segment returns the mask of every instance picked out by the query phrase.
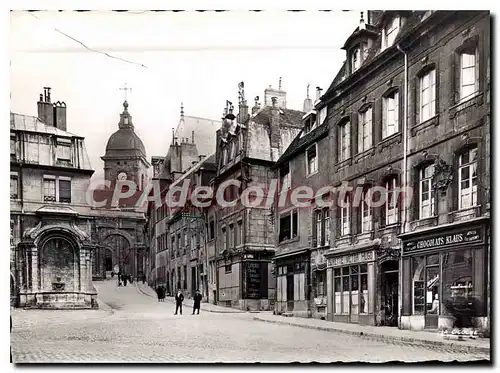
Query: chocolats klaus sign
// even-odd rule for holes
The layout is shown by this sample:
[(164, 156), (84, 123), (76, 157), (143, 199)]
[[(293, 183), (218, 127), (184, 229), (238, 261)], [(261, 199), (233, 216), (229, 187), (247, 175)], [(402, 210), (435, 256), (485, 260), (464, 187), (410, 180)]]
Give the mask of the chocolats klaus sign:
[(448, 234), (444, 234), (437, 236), (427, 237), (416, 240), (412, 240), (404, 243), (404, 251), (406, 252), (411, 251), (445, 247), (459, 245), (465, 245), (471, 243), (480, 243), (482, 240), (482, 232), (480, 228), (474, 228)]

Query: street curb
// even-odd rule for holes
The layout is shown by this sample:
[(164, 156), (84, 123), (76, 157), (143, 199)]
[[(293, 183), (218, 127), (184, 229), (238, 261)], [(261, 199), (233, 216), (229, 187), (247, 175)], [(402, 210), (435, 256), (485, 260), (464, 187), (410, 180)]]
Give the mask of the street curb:
[[(233, 314), (237, 313), (239, 314), (246, 313), (243, 311), (228, 311), (230, 312), (222, 311), (218, 311), (205, 309), (203, 308), (203, 304), (202, 302), (201, 311), (213, 313), (225, 314), (229, 314), (229, 313)], [(154, 296), (145, 292), (136, 284), (136, 289), (143, 294), (153, 298), (155, 298)], [(164, 298), (167, 299), (170, 303), (174, 303), (174, 300), (169, 297)], [(192, 304), (188, 306), (192, 308)]]
[(320, 330), (330, 332), (334, 332), (352, 335), (360, 337), (365, 337), (382, 341), (389, 341), (402, 342), (408, 344), (419, 346), (427, 346), (431, 345), (448, 347), (458, 351), (473, 352), (491, 353), (491, 347), (473, 346), (469, 346), (453, 342), (437, 341), (433, 341), (416, 338), (392, 336), (388, 336), (380, 334), (372, 333), (360, 332), (337, 328), (298, 324), (291, 322), (265, 319), (257, 317), (253, 317), (254, 320), (264, 322), (293, 326), (309, 329)]

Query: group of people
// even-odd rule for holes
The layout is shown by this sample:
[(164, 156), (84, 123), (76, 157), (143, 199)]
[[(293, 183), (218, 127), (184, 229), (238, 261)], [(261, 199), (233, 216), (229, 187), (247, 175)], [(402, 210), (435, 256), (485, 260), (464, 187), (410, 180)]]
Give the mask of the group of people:
[[(129, 274), (118, 272), (117, 276), (118, 278), (118, 286), (127, 286), (127, 282), (133, 283), (133, 277)], [(114, 273), (112, 273), (112, 277), (114, 277)]]
[[(195, 312), (199, 314), (201, 306), (202, 295), (198, 289), (193, 298), (193, 309), (192, 313), (194, 316)], [(184, 299), (184, 295), (182, 294), (181, 290), (178, 290), (175, 296), (176, 307), (175, 314), (176, 316), (179, 312), (182, 316), (182, 307)], [(165, 297), (166, 293), (166, 288), (163, 286), (158, 286), (156, 290), (157, 296), (159, 302), (164, 302)]]
[(160, 302), (164, 302), (164, 301), (167, 291), (165, 287), (166, 286), (158, 286), (156, 290), (157, 295), (159, 303)]

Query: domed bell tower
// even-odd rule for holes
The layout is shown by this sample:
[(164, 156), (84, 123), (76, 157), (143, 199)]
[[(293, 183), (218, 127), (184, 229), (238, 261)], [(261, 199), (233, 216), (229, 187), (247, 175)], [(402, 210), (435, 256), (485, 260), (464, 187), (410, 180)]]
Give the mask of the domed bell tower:
[(125, 100), (123, 104), (123, 111), (120, 115), (120, 120), (118, 125), (119, 129), (111, 135), (107, 143), (105, 155), (101, 158), (104, 162), (104, 170), (105, 180), (110, 181), (113, 188), (116, 180), (130, 180), (135, 182), (139, 190), (143, 190), (148, 179), (147, 172), (150, 166), (149, 162), (147, 161), (145, 148), (143, 143), (134, 130), (134, 126), (132, 121), (132, 117), (128, 111), (129, 103)]

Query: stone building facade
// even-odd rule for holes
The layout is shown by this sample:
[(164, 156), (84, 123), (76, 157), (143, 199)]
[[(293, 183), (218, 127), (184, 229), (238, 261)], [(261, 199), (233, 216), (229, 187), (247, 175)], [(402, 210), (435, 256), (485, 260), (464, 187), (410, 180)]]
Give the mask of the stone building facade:
[[(85, 147), (84, 139), (67, 131), (65, 102), (51, 103), (50, 88), (45, 88), (38, 103), (38, 118), (11, 113), (10, 159), (11, 163), (10, 190), (11, 202), (11, 298), (16, 305), (31, 308), (85, 308), (98, 307), (96, 290), (92, 284), (92, 279), (103, 279), (120, 270), (135, 277), (141, 277), (146, 269), (146, 248), (144, 244), (144, 211), (134, 206), (143, 191), (139, 190), (128, 199), (121, 200), (119, 205), (111, 206), (114, 180), (108, 189), (96, 188), (91, 179), (93, 172)], [(119, 129), (128, 132), (119, 139), (113, 135), (108, 144), (105, 160), (107, 177), (117, 177), (124, 172), (132, 180), (140, 183), (146, 179), (148, 166), (143, 145), (133, 132), (132, 122), (125, 102)], [(98, 208), (90, 199), (91, 194), (95, 201), (106, 202)], [(126, 152), (132, 153), (127, 159)]]
[(251, 199), (249, 192), (256, 186), (270, 186), (273, 178), (272, 167), (300, 130), (302, 112), (286, 108), (286, 92), (270, 88), (265, 90), (265, 98), (264, 107), (260, 107), (257, 99), (250, 115), (244, 96), (243, 83), (239, 88), (239, 114), (234, 116), (232, 105), (229, 101), (224, 113), (222, 127), (217, 133), (217, 143), (216, 154), (217, 172), (213, 186), (215, 191), (222, 191), (225, 201), (230, 202), (227, 206), (218, 205), (210, 211), (209, 222), (214, 221), (215, 260), (208, 265), (215, 265), (216, 303), (246, 310), (272, 309), (275, 298), (275, 281), (272, 261), (275, 251), (275, 230), (272, 211), (272, 204), (267, 203), (265, 198), (261, 203), (246, 207), (242, 205), (241, 198)]
[(85, 148), (84, 139), (66, 131), (66, 103), (51, 103), (50, 88), (45, 88), (38, 103), (38, 117), (10, 113), (10, 155), (11, 169), (10, 173), (11, 259), (11, 298), (16, 306), (31, 308), (86, 308), (97, 307), (97, 293), (92, 284), (91, 269), (91, 257), (94, 246), (91, 240), (92, 222), (85, 196), (93, 172)]
[[(146, 151), (142, 141), (135, 132), (132, 117), (128, 110), (129, 103), (125, 100), (118, 125), (118, 130), (112, 134), (108, 140), (105, 153), (103, 157), (106, 187), (97, 187), (93, 194), (95, 200), (103, 205), (93, 205), (91, 209), (94, 219), (92, 238), (97, 245), (94, 257), (93, 279), (102, 279), (109, 278), (113, 272), (129, 274), (135, 278), (141, 278), (147, 274), (148, 250), (144, 228), (146, 220), (147, 202), (141, 203), (141, 198), (144, 191), (148, 186), (150, 178), (148, 174), (150, 165), (146, 158)], [(131, 181), (135, 188), (129, 197), (114, 201), (113, 194), (118, 181), (124, 182)]]
[[(328, 156), (330, 152), (329, 127), (326, 119), (326, 108), (316, 99), (317, 109), (312, 109), (312, 100), (308, 97), (304, 104), (304, 111), (308, 110), (302, 119), (303, 127), (299, 134), (276, 163), (273, 168), (279, 181), (279, 185), (275, 196), (276, 254), (274, 258), (277, 286), (275, 310), (276, 314), (290, 314), (294, 316), (306, 317), (325, 318), (327, 302), (326, 263), (324, 252), (330, 248), (330, 209), (312, 199), (309, 206), (296, 206), (292, 201), (292, 192), (298, 188), (308, 186), (316, 193), (329, 184), (331, 168)], [(321, 196), (324, 200), (331, 199), (330, 195)], [(317, 92), (318, 99), (321, 91), (318, 87)]]
[[(366, 196), (376, 202), (375, 187), (385, 188), (388, 203), (375, 207), (363, 202), (355, 206), (354, 193), (347, 193), (344, 206), (336, 206), (330, 211), (331, 223), (330, 248), (327, 252), (327, 320), (374, 325), (389, 325), (418, 330), (451, 327), (450, 304), (461, 297), (479, 300), (477, 323), (484, 331), (489, 328), (489, 273), (490, 133), (490, 17), (488, 12), (444, 11), (410, 12), (369, 12), (366, 24), (362, 18), (359, 26), (344, 44), (347, 59), (328, 90), (321, 98), (321, 105), (327, 106), (330, 148), (330, 184), (337, 187), (345, 180), (352, 186), (361, 188), (362, 202)], [(390, 199), (400, 186), (412, 188), (412, 196)]]

